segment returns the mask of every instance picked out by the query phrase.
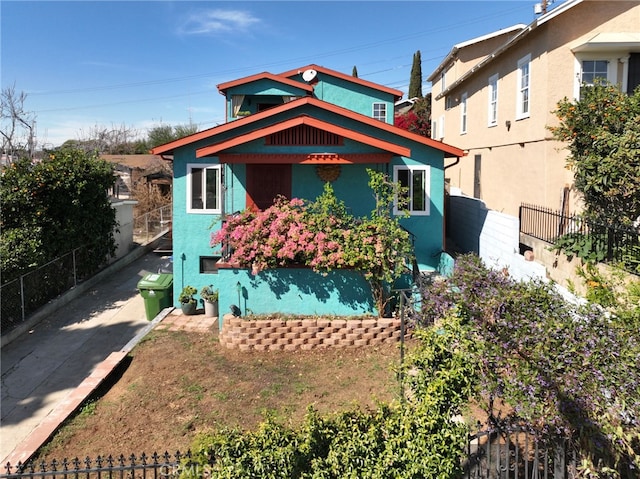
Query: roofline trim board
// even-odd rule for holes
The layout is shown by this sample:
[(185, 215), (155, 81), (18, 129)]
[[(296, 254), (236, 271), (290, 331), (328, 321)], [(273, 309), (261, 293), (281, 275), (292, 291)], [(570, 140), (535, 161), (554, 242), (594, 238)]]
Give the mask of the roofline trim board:
[(374, 147), (402, 156), (410, 156), (411, 150), (409, 148), (385, 141), (342, 127), (338, 126), (307, 116), (301, 116), (284, 121), (268, 127), (259, 129), (238, 137), (209, 146), (201, 148), (196, 151), (196, 157), (199, 158), (214, 155), (224, 150), (261, 138), (263, 138), (271, 134), (301, 125), (306, 125), (333, 133), (368, 145)]
[(465, 156), (465, 152), (458, 148), (436, 140), (401, 129), (395, 126), (329, 103), (310, 97), (303, 97), (275, 107), (226, 123), (214, 127), (154, 148), (150, 151), (154, 154), (172, 154), (174, 149), (224, 133), (239, 127), (246, 126), (269, 117), (306, 105), (310, 105), (363, 123), (431, 147), (444, 152), (447, 158)]
[(356, 164), (390, 163), (391, 159), (394, 155), (391, 153), (370, 153), (366, 154), (350, 153), (343, 154), (339, 153), (324, 152), (322, 153), (296, 154), (275, 154), (253, 153), (245, 154), (241, 153), (235, 154), (222, 153), (218, 156), (220, 163), (227, 164), (294, 164), (317, 165)]

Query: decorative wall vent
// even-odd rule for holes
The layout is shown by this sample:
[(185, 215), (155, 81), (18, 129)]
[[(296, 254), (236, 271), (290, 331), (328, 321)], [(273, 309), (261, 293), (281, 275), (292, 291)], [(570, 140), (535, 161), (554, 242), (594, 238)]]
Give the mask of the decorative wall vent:
[(343, 140), (341, 136), (306, 125), (298, 125), (298, 126), (266, 136), (266, 145), (279, 145), (318, 146), (322, 145), (329, 146), (339, 146), (343, 144)]
[(332, 182), (336, 180), (340, 176), (341, 170), (341, 165), (337, 165), (320, 165), (316, 166), (316, 174), (322, 181), (327, 182)]

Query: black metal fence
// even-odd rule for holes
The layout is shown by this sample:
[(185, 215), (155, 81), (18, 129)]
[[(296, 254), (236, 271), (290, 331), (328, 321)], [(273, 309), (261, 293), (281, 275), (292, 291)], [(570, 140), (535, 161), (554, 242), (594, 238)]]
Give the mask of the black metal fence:
[(142, 454), (138, 457), (132, 454), (128, 458), (121, 454), (117, 459), (111, 456), (105, 457), (98, 456), (94, 461), (88, 457), (82, 460), (78, 458), (67, 460), (35, 463), (29, 462), (24, 464), (20, 463), (14, 466), (7, 463), (4, 467), (5, 472), (0, 475), (0, 479), (55, 479), (59, 478), (68, 479), (100, 479), (104, 478), (113, 479), (153, 479), (166, 478), (171, 479), (179, 477), (188, 467), (197, 467), (190, 464), (191, 453), (182, 454), (178, 451), (173, 456), (167, 452), (161, 455), (156, 453), (149, 456)]
[[(577, 477), (575, 463), (563, 440), (547, 446), (535, 440), (531, 435), (523, 431), (504, 433), (497, 430), (486, 430), (470, 436), (467, 450), (462, 463), (465, 479), (572, 479)], [(35, 463), (31, 462), (14, 466), (6, 464), (4, 473), (0, 474), (0, 479), (100, 479), (104, 478), (113, 479), (157, 479), (161, 478), (176, 479), (183, 473), (190, 473), (189, 477), (206, 477), (206, 471), (194, 469), (203, 467), (192, 462), (190, 451), (183, 455), (179, 452), (173, 455), (166, 452), (161, 455), (155, 453), (149, 457), (144, 454), (138, 456), (98, 457), (94, 460), (89, 458)]]
[(518, 430), (506, 433), (493, 429), (479, 432), (471, 436), (469, 441), (464, 464), (464, 478), (469, 479), (571, 479), (576, 477), (575, 461), (566, 446), (566, 441), (560, 440), (553, 443), (544, 443), (536, 439), (529, 433), (523, 430)]
[(519, 211), (520, 225), (520, 232), (551, 244), (565, 243), (573, 245), (573, 252), (582, 257), (588, 257), (601, 262), (621, 264), (629, 273), (640, 274), (640, 229), (618, 227), (584, 219), (578, 215), (567, 215), (551, 209), (527, 204), (522, 204)]

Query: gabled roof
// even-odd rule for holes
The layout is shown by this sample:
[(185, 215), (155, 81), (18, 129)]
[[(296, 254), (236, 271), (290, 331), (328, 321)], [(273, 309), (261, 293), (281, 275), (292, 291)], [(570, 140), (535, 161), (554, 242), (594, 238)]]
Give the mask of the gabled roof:
[(101, 154), (100, 158), (110, 163), (122, 165), (131, 168), (140, 169), (142, 170), (147, 168), (156, 164), (164, 164), (161, 157), (153, 154)]
[(454, 59), (459, 51), (464, 48), (499, 36), (513, 32), (518, 32), (527, 27), (525, 24), (518, 24), (488, 34), (455, 44), (445, 58), (427, 79), (428, 81), (432, 81), (443, 69), (445, 69), (452, 59)]
[[(461, 157), (465, 155), (464, 151), (453, 146), (402, 129), (395, 126), (339, 106), (310, 97), (303, 97), (284, 104), (265, 110), (231, 122), (225, 123), (154, 148), (150, 151), (155, 155), (171, 155), (175, 149), (203, 140), (212, 139), (217, 135), (255, 123), (270, 117), (308, 105), (337, 114), (342, 116), (413, 141), (432, 147), (443, 152), (445, 157)], [(339, 128), (336, 126), (331, 124), (331, 128)], [(352, 134), (361, 134), (354, 130)], [(243, 135), (253, 134), (249, 132)]]
[(320, 66), (313, 64), (311, 64), (306, 66), (284, 72), (279, 74), (280, 77), (290, 78), (303, 73), (306, 70), (312, 69), (318, 72), (348, 81), (380, 91), (390, 94), (394, 96), (394, 102), (402, 98), (403, 92), (398, 90), (383, 86), (382, 85), (365, 80)]
[(227, 90), (233, 87), (265, 79), (297, 88), (309, 93), (313, 93), (313, 87), (310, 85), (284, 77), (266, 72), (259, 73), (249, 76), (220, 84), (217, 86), (219, 93), (225, 95)]
[(340, 135), (353, 140), (403, 156), (410, 156), (410, 149), (405, 147), (375, 138), (343, 127), (337, 126), (327, 122), (313, 118), (307, 115), (301, 115), (301, 116), (278, 123), (272, 125), (268, 127), (259, 129), (247, 134), (236, 137), (213, 145), (198, 149), (195, 156), (199, 158), (213, 155), (227, 149), (288, 129), (301, 125), (305, 125)]
[[(477, 72), (483, 68), (530, 34), (535, 29), (586, 0), (568, 0), (555, 8), (537, 18), (514, 36), (508, 40), (502, 45), (481, 60), (469, 70), (453, 82), (447, 86), (447, 88), (435, 97), (437, 101)], [(435, 72), (429, 78), (433, 78)]]

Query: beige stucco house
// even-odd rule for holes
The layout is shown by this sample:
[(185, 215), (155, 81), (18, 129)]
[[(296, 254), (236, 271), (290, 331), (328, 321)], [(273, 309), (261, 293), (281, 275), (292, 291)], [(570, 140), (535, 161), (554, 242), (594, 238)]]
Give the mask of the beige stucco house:
[(581, 85), (601, 76), (629, 93), (640, 84), (640, 1), (610, 1), (569, 0), (552, 5), (528, 25), (518, 25), (455, 45), (447, 56), (428, 78), (432, 85), (432, 137), (465, 150), (468, 154), (455, 164), (446, 167), (445, 174), (452, 187), (460, 188), (463, 194), (483, 200), (488, 208), (517, 217), (521, 202), (568, 212), (577, 212), (580, 208), (579, 198), (571, 189), (573, 174), (565, 168), (566, 152), (559, 143), (552, 140), (547, 126), (557, 124), (554, 112), (558, 101), (565, 97), (572, 99), (579, 97)]

